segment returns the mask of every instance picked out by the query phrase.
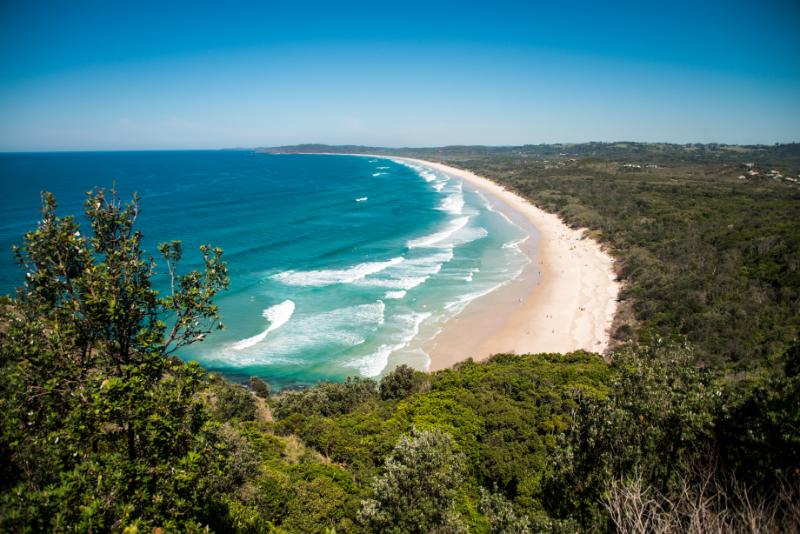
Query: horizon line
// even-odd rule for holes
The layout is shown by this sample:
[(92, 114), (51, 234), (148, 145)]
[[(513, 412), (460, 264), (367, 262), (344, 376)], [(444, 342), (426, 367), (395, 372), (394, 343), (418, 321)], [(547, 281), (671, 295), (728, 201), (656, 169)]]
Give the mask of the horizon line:
[(22, 154), (87, 153), (142, 152), (188, 152), (211, 151), (251, 151), (265, 149), (275, 149), (308, 146), (345, 147), (355, 147), (375, 149), (404, 150), (468, 147), (505, 148), (513, 148), (531, 146), (577, 146), (595, 144), (613, 145), (618, 144), (662, 145), (685, 146), (723, 146), (759, 148), (792, 145), (798, 144), (798, 141), (792, 141), (768, 143), (748, 143), (706, 142), (641, 141), (629, 140), (622, 140), (606, 141), (595, 140), (582, 142), (552, 142), (513, 144), (457, 144), (406, 146), (388, 146), (348, 143), (333, 144), (316, 142), (309, 142), (280, 145), (264, 145), (248, 147), (181, 148), (128, 148), (46, 149), (0, 150), (0, 154)]

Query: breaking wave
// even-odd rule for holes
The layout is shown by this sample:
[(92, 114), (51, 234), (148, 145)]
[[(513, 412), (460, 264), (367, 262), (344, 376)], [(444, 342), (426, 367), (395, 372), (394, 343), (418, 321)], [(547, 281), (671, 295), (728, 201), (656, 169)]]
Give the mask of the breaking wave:
[(407, 242), (407, 247), (411, 249), (422, 247), (432, 247), (448, 238), (466, 226), (469, 221), (469, 217), (461, 217), (451, 221), (445, 230), (428, 235), (417, 239), (411, 240)]
[(239, 341), (233, 344), (232, 348), (236, 350), (241, 350), (252, 346), (264, 340), (269, 333), (279, 328), (288, 322), (294, 313), (295, 309), (295, 303), (291, 300), (286, 300), (279, 304), (266, 309), (262, 312), (262, 316), (267, 319), (270, 323), (267, 329), (256, 335)]
[(397, 257), (381, 262), (366, 262), (347, 269), (320, 270), (310, 271), (286, 271), (272, 276), (271, 278), (290, 286), (302, 286), (319, 287), (336, 284), (352, 283), (365, 277), (401, 263), (406, 259), (402, 257)]
[(430, 276), (439, 273), (443, 265), (453, 259), (454, 254), (452, 249), (445, 249), (440, 252), (408, 260), (398, 265), (381, 272), (379, 276), (360, 279), (357, 284), (363, 286), (379, 287), (388, 289), (408, 291), (426, 282)]
[(346, 364), (349, 367), (353, 367), (358, 368), (361, 375), (367, 377), (377, 377), (387, 366), (389, 357), (393, 352), (405, 348), (409, 343), (419, 332), (420, 326), (425, 320), (431, 316), (431, 313), (424, 312), (422, 313), (413, 313), (401, 315), (397, 317), (400, 324), (399, 328), (402, 332), (401, 336), (402, 342), (395, 344), (383, 344), (376, 351), (371, 354), (351, 361)]

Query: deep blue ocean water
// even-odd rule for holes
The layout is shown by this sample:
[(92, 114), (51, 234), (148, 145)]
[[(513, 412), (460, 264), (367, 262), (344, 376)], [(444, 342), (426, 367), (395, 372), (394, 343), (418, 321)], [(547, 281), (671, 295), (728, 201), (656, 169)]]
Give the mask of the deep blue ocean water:
[(349, 375), (377, 376), (402, 362), (424, 369), (429, 361), (421, 345), (436, 334), (447, 319), (460, 312), (471, 301), (516, 277), (528, 260), (517, 245), (526, 234), (493, 208), (487, 199), (457, 179), (429, 169), (381, 158), (323, 155), (269, 155), (246, 151), (184, 151), (172, 152), (0, 154), (0, 293), (11, 293), (22, 281), (22, 272), (13, 261), (11, 249), (38, 220), (40, 190), (55, 192), (61, 215), (82, 214), (85, 192), (96, 186), (110, 187), (114, 183), (125, 199), (136, 191), (141, 195), (139, 224), (148, 250), (155, 254), (156, 243), (179, 238), (185, 247), (183, 270), (199, 267), (197, 247), (206, 242), (224, 248), (232, 285), (218, 300), (226, 328), (180, 354), (239, 381), (256, 374), (277, 387), (311, 384), (321, 379), (340, 380)]

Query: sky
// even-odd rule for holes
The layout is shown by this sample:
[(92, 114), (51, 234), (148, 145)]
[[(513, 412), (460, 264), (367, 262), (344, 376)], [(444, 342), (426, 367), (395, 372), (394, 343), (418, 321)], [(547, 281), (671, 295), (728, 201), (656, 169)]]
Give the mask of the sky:
[(404, 1), (400, 2), (293, 1), (269, 2), (81, 2), (3, 0), (0, 4), (0, 151), (191, 149), (269, 146), (302, 143), (358, 144), (386, 146), (495, 145), (592, 141), (711, 142), (746, 144), (800, 141), (800, 0), (654, 1), (471, 2)]

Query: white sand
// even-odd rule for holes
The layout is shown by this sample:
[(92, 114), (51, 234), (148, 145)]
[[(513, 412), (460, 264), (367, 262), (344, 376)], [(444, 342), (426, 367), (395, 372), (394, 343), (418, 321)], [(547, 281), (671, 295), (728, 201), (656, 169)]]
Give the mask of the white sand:
[[(445, 368), (469, 357), (479, 360), (496, 353), (513, 353), (568, 352), (581, 349), (602, 353), (608, 348), (610, 327), (616, 311), (619, 288), (613, 268), (614, 260), (592, 239), (584, 237), (584, 229), (571, 229), (555, 214), (548, 213), (494, 182), (471, 172), (432, 162), (407, 158), (394, 158), (413, 162), (461, 178), (486, 194), (496, 198), (525, 219), (538, 231), (538, 243), (534, 242), (532, 257), (536, 262), (525, 276), (537, 278), (516, 281), (517, 288), (524, 288), (524, 294), (514, 294), (513, 309), (504, 316), (500, 325), (488, 318), (498, 316), (497, 304), (508, 306), (508, 295), (502, 303), (493, 293), (469, 303), (462, 320), (458, 316), (447, 323), (430, 351), (431, 360), (429, 371)], [(478, 335), (474, 332), (483, 324), (492, 324), (491, 331)], [(476, 340), (473, 345), (464, 340)]]

